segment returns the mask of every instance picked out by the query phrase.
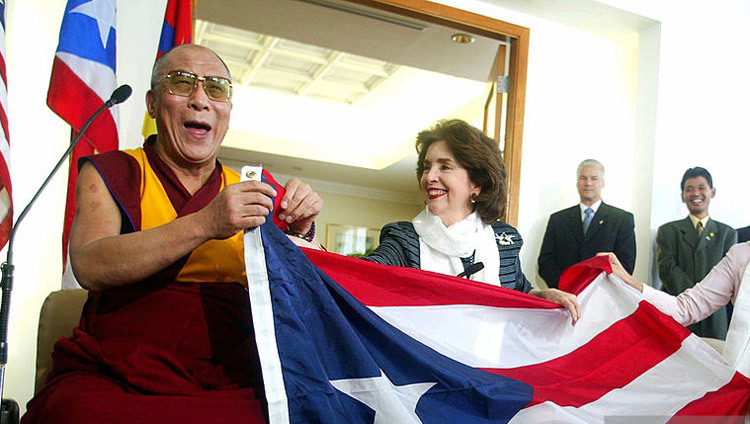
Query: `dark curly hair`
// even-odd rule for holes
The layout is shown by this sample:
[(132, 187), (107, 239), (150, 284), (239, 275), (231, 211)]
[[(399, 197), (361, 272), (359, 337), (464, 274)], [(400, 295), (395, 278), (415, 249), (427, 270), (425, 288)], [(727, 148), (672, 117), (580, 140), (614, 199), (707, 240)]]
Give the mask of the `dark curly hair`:
[(501, 153), (497, 142), (486, 135), (480, 130), (461, 120), (440, 120), (432, 127), (419, 133), (416, 140), (416, 149), (418, 153), (418, 160), (416, 170), (417, 180), (421, 180), (426, 154), (429, 146), (438, 141), (445, 141), (458, 163), (467, 170), (470, 180), (481, 188), (481, 192), (475, 199), (475, 210), (485, 224), (489, 224), (500, 219), (505, 209), (507, 199), (506, 172)]

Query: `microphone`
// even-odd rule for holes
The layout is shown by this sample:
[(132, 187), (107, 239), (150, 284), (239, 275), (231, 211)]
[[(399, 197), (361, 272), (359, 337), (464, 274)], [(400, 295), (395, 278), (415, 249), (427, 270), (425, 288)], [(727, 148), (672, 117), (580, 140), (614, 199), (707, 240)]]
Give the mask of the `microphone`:
[(474, 274), (484, 269), (484, 265), (482, 262), (478, 262), (468, 266), (465, 270), (457, 275), (458, 278), (464, 277), (469, 278)]
[(6, 261), (1, 265), (2, 271), (2, 293), (0, 309), (0, 399), (2, 395), (4, 383), (4, 372), (8, 354), (7, 338), (10, 298), (13, 280), (13, 271), (12, 258), (13, 244), (18, 226), (36, 200), (82, 137), (94, 120), (105, 110), (128, 99), (132, 92), (132, 88), (126, 84), (115, 89), (109, 99), (88, 119), (63, 155), (56, 164), (50, 173), (16, 220), (9, 235)]
[(125, 84), (114, 90), (110, 98), (105, 104), (106, 108), (108, 108), (118, 104), (122, 103), (129, 98), (132, 93), (132, 89), (129, 85)]

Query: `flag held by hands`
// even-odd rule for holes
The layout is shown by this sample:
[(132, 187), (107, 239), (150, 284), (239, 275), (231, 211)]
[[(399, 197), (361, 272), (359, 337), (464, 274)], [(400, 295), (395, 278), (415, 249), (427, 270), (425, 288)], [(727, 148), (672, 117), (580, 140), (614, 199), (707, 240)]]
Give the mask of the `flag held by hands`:
[[(292, 422), (361, 423), (535, 423), (539, 422), (604, 423), (606, 417), (644, 415), (660, 417), (660, 423), (681, 415), (712, 415), (745, 416), (750, 398), (750, 379), (730, 368), (717, 353), (683, 327), (642, 300), (639, 293), (607, 274), (608, 262), (596, 258), (579, 265), (581, 272), (572, 273), (579, 298), (583, 318), (573, 327), (568, 312), (553, 303), (518, 292), (443, 275), (404, 268), (389, 267), (324, 252), (304, 250), (307, 257), (270, 224), (261, 227), (267, 278), (248, 278), (271, 424)], [(271, 314), (273, 320), (257, 320), (265, 311)]]

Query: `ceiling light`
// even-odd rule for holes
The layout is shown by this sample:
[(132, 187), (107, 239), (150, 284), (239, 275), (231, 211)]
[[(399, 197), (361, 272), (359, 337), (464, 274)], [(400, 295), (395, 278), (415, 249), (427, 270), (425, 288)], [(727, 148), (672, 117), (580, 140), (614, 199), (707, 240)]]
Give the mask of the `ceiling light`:
[(472, 36), (468, 34), (462, 33), (459, 33), (452, 35), (451, 40), (456, 43), (459, 44), (470, 44), (474, 42), (475, 42), (475, 38)]

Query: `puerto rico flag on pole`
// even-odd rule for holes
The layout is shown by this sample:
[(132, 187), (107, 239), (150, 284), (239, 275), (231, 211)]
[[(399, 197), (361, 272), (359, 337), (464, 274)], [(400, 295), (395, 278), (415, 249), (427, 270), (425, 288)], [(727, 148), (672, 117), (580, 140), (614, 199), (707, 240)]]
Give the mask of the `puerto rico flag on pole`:
[(568, 312), (552, 303), (525, 294), (472, 281), (417, 270), (383, 266), (330, 253), (297, 249), (273, 224), (261, 227), (262, 248), (246, 241), (245, 253), (253, 317), (271, 423), (509, 423), (655, 423), (678, 422), (680, 416), (724, 416), (719, 422), (742, 422), (750, 401), (750, 380), (727, 365), (718, 353), (678, 323), (641, 299), (639, 293), (605, 272), (610, 266), (605, 258), (595, 258), (578, 265), (564, 276), (566, 287), (579, 295), (583, 318), (573, 327)]
[[(66, 6), (61, 27), (58, 47), (55, 55), (47, 99), (48, 106), (72, 127), (72, 138), (76, 136), (87, 119), (108, 100), (117, 83), (116, 78), (116, 0), (69, 0)], [(67, 197), (63, 233), (63, 263), (67, 265), (67, 252), (70, 229), (75, 211), (75, 189), (78, 173), (77, 162), (80, 157), (102, 152), (118, 149), (119, 145), (116, 109), (107, 109), (91, 125), (81, 141), (73, 151), (70, 161)]]
[[(166, 5), (163, 24), (157, 49), (157, 58), (170, 49), (178, 45), (191, 43), (192, 37), (192, 4), (193, 0), (168, 0)], [(144, 137), (157, 133), (155, 122), (146, 112), (143, 123), (142, 132)]]
[(0, 249), (7, 243), (12, 228), (13, 218), (12, 195), (10, 172), (10, 149), (8, 125), (8, 114), (6, 64), (5, 59), (6, 55), (5, 42), (5, 0), (0, 0), (0, 127), (1, 125), (0, 134)]

